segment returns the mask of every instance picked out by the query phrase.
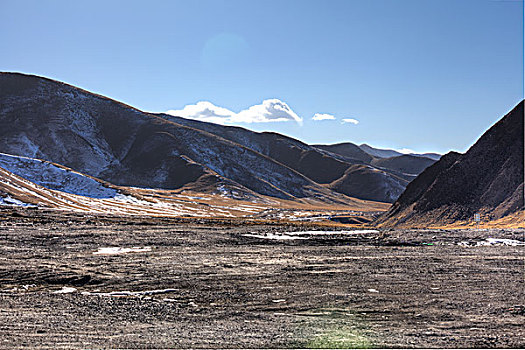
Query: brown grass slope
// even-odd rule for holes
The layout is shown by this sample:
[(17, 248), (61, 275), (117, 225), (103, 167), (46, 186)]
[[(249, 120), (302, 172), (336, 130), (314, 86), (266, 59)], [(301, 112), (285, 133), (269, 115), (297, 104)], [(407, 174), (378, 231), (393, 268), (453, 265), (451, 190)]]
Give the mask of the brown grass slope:
[(465, 154), (452, 152), (442, 157), (440, 161), (429, 167), (407, 186), (405, 191), (394, 204), (390, 210), (378, 219), (377, 224), (384, 226), (438, 226), (471, 219), (474, 213), (482, 212), (484, 221), (493, 221), (521, 212), (524, 207), (523, 191), (524, 175), (524, 127), (523, 100), (518, 105), (487, 131), (481, 137)]
[[(120, 197), (93, 198), (46, 188), (8, 171), (0, 166), (0, 199), (8, 197), (18, 200), (29, 206), (29, 210), (33, 211), (35, 207), (48, 213), (48, 209), (71, 212), (78, 212), (91, 215), (96, 214), (124, 216), (136, 215), (143, 216), (172, 217), (197, 216), (204, 217), (237, 216), (247, 214), (229, 206), (229, 210), (224, 210), (226, 203), (240, 203), (253, 204), (250, 202), (234, 201), (230, 199), (224, 199), (224, 203), (215, 204), (213, 196), (208, 196), (200, 203), (186, 198), (170, 191), (111, 186), (120, 192)], [(11, 206), (1, 205), (0, 211), (25, 210), (19, 206)]]

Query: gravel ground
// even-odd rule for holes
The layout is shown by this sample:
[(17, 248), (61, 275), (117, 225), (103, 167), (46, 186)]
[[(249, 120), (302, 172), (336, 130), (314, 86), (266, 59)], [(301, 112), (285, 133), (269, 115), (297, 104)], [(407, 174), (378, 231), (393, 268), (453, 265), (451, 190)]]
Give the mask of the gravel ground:
[(488, 241), (487, 237), (524, 241), (524, 230), (393, 230), (321, 235), (282, 233), (317, 229), (294, 226), (190, 223), (95, 222), (32, 223), (25, 220), (4, 220), (0, 225), (0, 348), (218, 348), (363, 347), (506, 347), (525, 348), (524, 254), (524, 246), (507, 245), (508, 241)]

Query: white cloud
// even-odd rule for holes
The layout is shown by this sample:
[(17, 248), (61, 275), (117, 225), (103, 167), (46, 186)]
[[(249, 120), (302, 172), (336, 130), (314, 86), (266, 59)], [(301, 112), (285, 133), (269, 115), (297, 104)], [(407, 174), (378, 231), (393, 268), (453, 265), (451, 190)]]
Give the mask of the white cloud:
[(277, 99), (267, 99), (262, 102), (262, 104), (252, 106), (247, 109), (242, 111), (235, 116), (234, 121), (243, 122), (249, 123), (254, 122), (295, 121), (301, 124), (302, 120), (297, 114), (296, 115), (287, 104)]
[(170, 110), (166, 112), (168, 114), (181, 117), (190, 119), (194, 119), (204, 121), (208, 121), (217, 123), (222, 124), (221, 120), (222, 121), (226, 120), (232, 116), (233, 112), (225, 108), (219, 107), (207, 101), (200, 101), (193, 105), (187, 105), (181, 110)]
[(408, 154), (417, 153), (414, 150), (406, 148), (401, 148), (403, 149), (396, 149), (397, 152), (404, 154)]
[(359, 121), (355, 119), (351, 118), (345, 118), (347, 119), (342, 119), (342, 124), (349, 123), (356, 125), (359, 124)]
[(260, 104), (252, 106), (246, 109), (236, 113), (226, 108), (216, 106), (212, 103), (207, 101), (201, 101), (193, 105), (187, 105), (181, 110), (170, 110), (165, 113), (185, 118), (221, 124), (252, 123), (278, 122), (289, 121), (294, 121), (301, 124), (303, 119), (296, 114), (286, 103), (278, 99), (267, 99)]
[(336, 119), (335, 116), (328, 114), (320, 113), (316, 113), (312, 118), (312, 120), (318, 121), (323, 120), (334, 120)]

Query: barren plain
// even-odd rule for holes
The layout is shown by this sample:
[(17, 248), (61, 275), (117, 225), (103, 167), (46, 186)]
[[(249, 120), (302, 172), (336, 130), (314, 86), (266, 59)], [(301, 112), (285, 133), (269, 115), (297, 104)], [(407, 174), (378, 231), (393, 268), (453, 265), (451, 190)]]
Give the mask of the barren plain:
[(224, 221), (91, 217), (80, 215), (31, 218), (11, 215), (3, 215), (0, 227), (0, 348), (222, 348), (455, 347), (525, 347), (524, 259), (523, 252), (524, 231), (505, 229), (455, 230), (377, 230), (372, 228), (355, 230), (307, 224), (255, 224), (241, 220)]

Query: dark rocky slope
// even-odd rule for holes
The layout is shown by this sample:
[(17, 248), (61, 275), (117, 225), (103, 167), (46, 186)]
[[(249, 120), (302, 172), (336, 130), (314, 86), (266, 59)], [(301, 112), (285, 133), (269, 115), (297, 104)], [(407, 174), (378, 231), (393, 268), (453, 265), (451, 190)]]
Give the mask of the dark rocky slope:
[(474, 213), (481, 212), (484, 220), (495, 220), (524, 209), (523, 191), (524, 177), (524, 115), (523, 101), (482, 135), (480, 139), (464, 154), (452, 152), (444, 156), (436, 163), (425, 170), (410, 184), (388, 212), (378, 219), (377, 223), (383, 225), (398, 225), (415, 226), (447, 224), (455, 221), (471, 219)]

